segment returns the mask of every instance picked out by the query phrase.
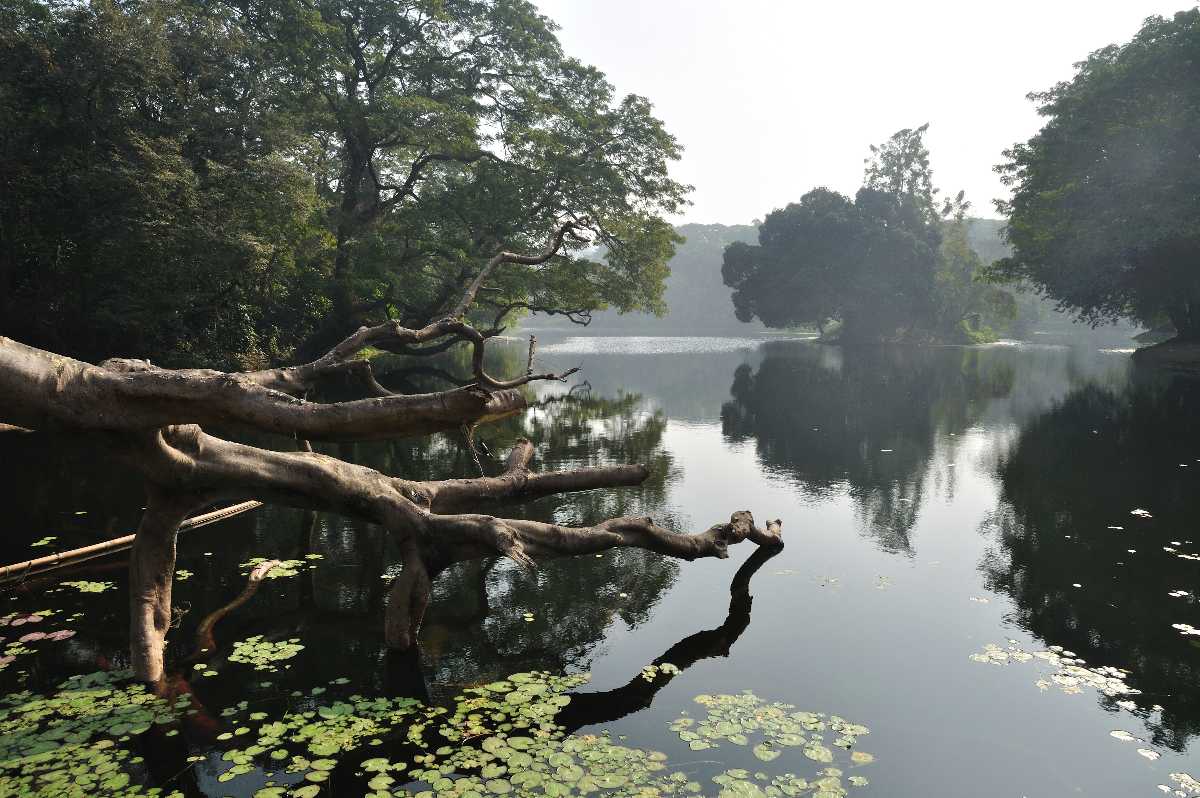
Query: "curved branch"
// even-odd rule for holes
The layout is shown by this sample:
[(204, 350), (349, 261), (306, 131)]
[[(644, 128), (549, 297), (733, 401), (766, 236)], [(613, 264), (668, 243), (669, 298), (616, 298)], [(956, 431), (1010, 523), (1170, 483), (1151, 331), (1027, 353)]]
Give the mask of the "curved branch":
[(502, 251), (493, 256), (466, 289), (461, 299), (449, 315), (454, 318), (462, 317), (474, 302), (477, 294), (483, 284), (495, 269), (502, 264), (511, 263), (526, 265), (539, 265), (551, 259), (562, 247), (565, 237), (584, 225), (585, 221), (570, 221), (560, 225), (541, 252), (531, 255)]

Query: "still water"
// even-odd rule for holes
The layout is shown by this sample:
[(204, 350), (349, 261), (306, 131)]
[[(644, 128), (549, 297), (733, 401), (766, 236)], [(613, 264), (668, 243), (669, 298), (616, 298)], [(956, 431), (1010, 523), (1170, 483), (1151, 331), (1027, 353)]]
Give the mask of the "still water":
[[(647, 515), (676, 530), (702, 530), (741, 509), (782, 521), (786, 548), (775, 556), (755, 555), (749, 542), (732, 548), (730, 560), (682, 563), (632, 549), (550, 563), (529, 574), (504, 561), (467, 564), (439, 577), (417, 659), (384, 656), (381, 608), (397, 556), (379, 529), (336, 517), (271, 507), (182, 535), (170, 660), (180, 665), (182, 689), (210, 720), (209, 736), (192, 729), (146, 751), (136, 776), (195, 795), (251, 795), (265, 783), (264, 765), (226, 782), (221, 710), (243, 701), (264, 709), (336, 678), (363, 695), (412, 695), (428, 703), (449, 702), (463, 688), (531, 670), (592, 675), (564, 713), (564, 725), (583, 734), (607, 730), (624, 744), (663, 751), (670, 767), (719, 792), (709, 778), (727, 768), (763, 768), (745, 747), (694, 750), (668, 726), (684, 713), (703, 715), (695, 695), (752, 692), (764, 699), (849, 719), (871, 729), (855, 746), (875, 756), (849, 794), (891, 796), (1152, 796), (1166, 788), (1190, 795), (1183, 773), (1200, 774), (1192, 739), (1200, 730), (1200, 652), (1187, 624), (1199, 625), (1200, 557), (1200, 382), (1134, 368), (1126, 349), (1019, 344), (972, 348), (841, 348), (790, 339), (546, 337), (539, 344), (540, 365), (584, 368), (574, 384), (540, 386), (526, 415), (477, 431), (493, 471), (519, 435), (537, 443), (536, 469), (642, 461), (653, 473), (642, 487), (549, 498), (511, 509), (512, 515), (581, 524), (620, 514)], [(38, 434), (0, 441), (0, 511), (6, 563), (124, 533), (136, 525), (140, 488), (91, 452)], [(124, 561), (117, 558), (4, 593), (8, 613), (55, 609), (45, 625), (78, 633), (15, 658), (0, 674), (5, 690), (49, 691), (69, 675), (122, 667), (126, 660)], [(459, 440), (439, 439), (326, 447), (330, 453), (404, 476), (462, 477), (474, 467)], [(303, 560), (298, 575), (273, 580), (217, 626), (218, 655), (197, 669), (190, 662), (198, 620), (237, 595), (254, 556)], [(269, 641), (298, 640), (305, 648), (268, 677), (229, 658), (232, 643), (257, 635)], [(810, 775), (825, 766), (786, 748), (771, 768)], [(527, 343), (515, 339), (497, 354), (496, 370), (520, 368)], [(674, 678), (641, 678), (653, 661), (679, 667)], [(334, 779), (321, 795), (362, 795)], [(113, 587), (85, 593), (78, 583)]]

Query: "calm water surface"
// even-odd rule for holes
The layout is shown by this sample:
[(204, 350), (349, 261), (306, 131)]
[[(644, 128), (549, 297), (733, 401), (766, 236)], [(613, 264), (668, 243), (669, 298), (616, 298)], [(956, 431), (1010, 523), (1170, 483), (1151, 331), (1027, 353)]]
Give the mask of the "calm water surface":
[[(569, 720), (584, 731), (608, 729), (631, 744), (665, 751), (672, 767), (703, 779), (727, 767), (762, 766), (735, 746), (694, 753), (666, 727), (702, 693), (742, 692), (852, 719), (871, 728), (859, 745), (877, 758), (852, 796), (1152, 796), (1178, 772), (1200, 773), (1192, 739), (1200, 730), (1200, 650), (1175, 624), (1200, 625), (1195, 599), (1200, 551), (1200, 383), (1132, 368), (1127, 351), (1049, 346), (845, 349), (779, 338), (546, 338), (538, 347), (542, 366), (583, 366), (586, 384), (541, 386), (528, 414), (477, 433), (498, 460), (521, 434), (538, 443), (538, 469), (638, 460), (654, 472), (644, 487), (545, 499), (510, 511), (514, 515), (586, 524), (614, 514), (644, 514), (678, 530), (701, 530), (741, 509), (782, 521), (787, 547), (775, 557), (755, 556), (749, 543), (732, 548), (730, 560), (683, 563), (632, 550), (547, 564), (532, 575), (503, 562), (466, 564), (440, 577), (417, 660), (384, 656), (380, 609), (397, 557), (378, 528), (334, 517), (272, 507), (181, 536), (179, 567), (193, 574), (175, 587), (180, 623), (169, 639), (174, 662), (190, 655), (199, 618), (238, 595), (249, 558), (322, 556), (310, 572), (274, 581), (218, 626), (215, 677), (188, 676), (191, 692), (214, 713), (241, 700), (268, 703), (282, 692), (345, 676), (358, 692), (445, 701), (465, 686), (530, 668), (592, 675)], [(135, 526), (141, 499), (137, 484), (87, 451), (37, 434), (0, 442), (0, 514), (7, 562), (124, 533)], [(117, 557), (60, 579), (112, 582), (114, 589), (92, 594), (38, 580), (3, 596), (13, 610), (59, 609), (58, 620), (79, 612), (76, 637), (20, 657), (0, 673), (6, 688), (50, 689), (67, 675), (123, 666), (126, 656), (124, 561)], [(460, 443), (445, 439), (326, 447), (328, 452), (397, 474), (444, 477), (471, 473)], [(205, 757), (179, 773), (179, 750), (149, 756), (146, 776), (198, 795), (253, 795), (261, 775), (221, 783), (221, 743), (182, 738), (183, 753)], [(267, 688), (250, 668), (223, 660), (231, 643), (252, 635), (304, 641), (306, 648)], [(1123, 668), (1128, 692), (1107, 694), (1045, 653), (1049, 649), (1087, 668)], [(651, 687), (638, 672), (664, 656), (683, 672)], [(519, 369), (526, 344), (514, 339), (495, 368)], [(806, 773), (820, 767), (790, 751), (786, 770)], [(29, 545), (45, 535), (57, 536), (49, 548)]]

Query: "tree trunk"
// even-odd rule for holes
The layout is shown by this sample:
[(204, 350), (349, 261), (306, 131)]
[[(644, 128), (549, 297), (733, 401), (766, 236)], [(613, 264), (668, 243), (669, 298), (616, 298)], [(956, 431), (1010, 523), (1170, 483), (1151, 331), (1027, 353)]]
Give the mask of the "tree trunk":
[(150, 683), (160, 683), (164, 674), (163, 654), (166, 634), (171, 625), (172, 613), (171, 599), (176, 552), (176, 537), (179, 525), (194, 506), (194, 502), (169, 495), (151, 486), (146, 508), (137, 531), (131, 553), (129, 578), (130, 596), (130, 643), (131, 665), (138, 677)]

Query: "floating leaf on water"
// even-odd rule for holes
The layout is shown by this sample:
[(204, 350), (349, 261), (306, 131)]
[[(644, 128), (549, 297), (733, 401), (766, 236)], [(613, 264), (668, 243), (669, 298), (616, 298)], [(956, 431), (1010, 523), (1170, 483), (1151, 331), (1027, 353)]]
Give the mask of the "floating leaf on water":
[(114, 584), (110, 582), (78, 580), (76, 581), (65, 581), (59, 584), (65, 586), (72, 587), (81, 592), (86, 593), (99, 593), (114, 588)]

